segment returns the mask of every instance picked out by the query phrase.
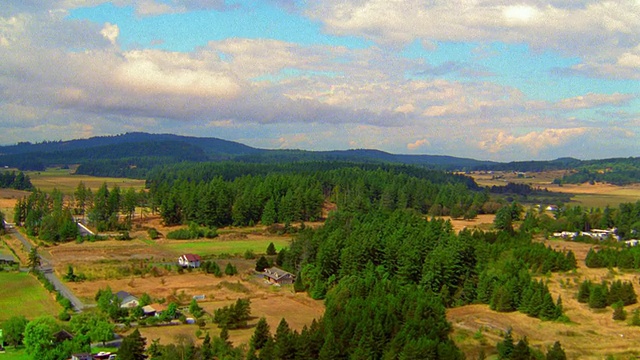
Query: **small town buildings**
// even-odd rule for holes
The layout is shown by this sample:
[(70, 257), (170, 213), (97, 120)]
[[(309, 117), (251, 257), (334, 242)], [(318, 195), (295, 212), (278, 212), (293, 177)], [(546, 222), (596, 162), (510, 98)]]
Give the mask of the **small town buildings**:
[(289, 284), (293, 284), (295, 277), (294, 275), (281, 269), (275, 267), (271, 267), (264, 270), (263, 274), (265, 279), (271, 283), (281, 285)]
[(139, 304), (139, 299), (131, 294), (125, 291), (119, 291), (115, 294), (119, 300), (121, 305), (119, 306), (122, 308), (133, 308), (138, 306)]
[(553, 236), (556, 237), (573, 240), (575, 237), (580, 236), (588, 237), (592, 239), (601, 241), (608, 240), (613, 240), (620, 241), (620, 236), (616, 234), (617, 228), (612, 228), (610, 229), (593, 229), (590, 231), (570, 232), (568, 231), (557, 232), (553, 233)]
[(183, 267), (197, 268), (200, 267), (201, 259), (202, 258), (198, 255), (192, 254), (182, 254), (178, 259), (178, 264)]

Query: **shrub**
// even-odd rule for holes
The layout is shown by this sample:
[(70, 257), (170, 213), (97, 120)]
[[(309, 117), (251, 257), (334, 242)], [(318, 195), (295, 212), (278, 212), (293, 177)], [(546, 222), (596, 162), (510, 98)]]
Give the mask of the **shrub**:
[(121, 231), (117, 237), (116, 235), (116, 240), (124, 240), (122, 241), (130, 240), (132, 239), (128, 231)]
[(159, 238), (160, 237), (160, 233), (154, 228), (149, 228), (147, 231), (147, 233), (150, 239), (154, 240)]
[(63, 310), (59, 313), (58, 318), (61, 321), (65, 321), (65, 322), (70, 320), (71, 319), (71, 315), (65, 310)]
[(187, 229), (179, 229), (170, 232), (166, 234), (167, 239), (179, 240), (187, 240), (192, 239), (190, 231)]

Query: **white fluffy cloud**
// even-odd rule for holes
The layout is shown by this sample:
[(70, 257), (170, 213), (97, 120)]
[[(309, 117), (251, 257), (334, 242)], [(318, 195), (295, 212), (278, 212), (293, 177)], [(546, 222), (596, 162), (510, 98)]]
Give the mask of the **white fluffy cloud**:
[[(469, 41), (484, 42), (501, 41), (509, 43), (528, 43), (533, 49), (558, 51), (568, 56), (577, 56), (583, 58), (582, 70), (594, 76), (637, 78), (637, 47), (640, 39), (640, 4), (637, 0), (603, 1), (584, 0), (565, 2), (560, 1), (546, 2), (535, 0), (524, 0), (516, 4), (502, 0), (473, 1), (461, 0), (438, 0), (426, 2), (418, 0), (329, 0), (315, 3), (308, 13), (313, 18), (323, 22), (327, 31), (337, 34), (363, 36), (381, 44), (401, 46), (417, 39), (428, 41)], [(632, 65), (636, 70), (635, 74), (622, 67)]]
[[(11, 13), (0, 9), (0, 127), (0, 143), (54, 139), (138, 131), (171, 132), (218, 136), (241, 140), (258, 146), (324, 149), (355, 147), (509, 160), (534, 156), (553, 157), (559, 153), (577, 156), (585, 154), (580, 143), (606, 141), (598, 136), (606, 126), (579, 111), (608, 111), (606, 118), (625, 131), (608, 132), (619, 139), (634, 139), (640, 123), (639, 113), (619, 109), (639, 99), (635, 94), (589, 92), (557, 101), (531, 101), (520, 89), (492, 81), (491, 77), (480, 77), (475, 81), (457, 81), (438, 77), (444, 73), (459, 71), (463, 66), (454, 62), (435, 69), (419, 59), (406, 59), (388, 48), (420, 38), (429, 47), (432, 41), (522, 41), (585, 57), (584, 63), (576, 65), (573, 71), (612, 77), (633, 78), (640, 61), (635, 18), (599, 1), (569, 6), (560, 1), (548, 4), (531, 0), (512, 5), (506, 1), (434, 1), (428, 6), (422, 1), (326, 1), (313, 6), (308, 14), (324, 22), (327, 32), (368, 37), (379, 44), (357, 49), (324, 45), (301, 45), (280, 40), (231, 38), (212, 42), (190, 53), (120, 47), (121, 29), (117, 23), (96, 23), (66, 19), (66, 9), (84, 3), (79, 0), (60, 0), (47, 10), (41, 1), (33, 4), (42, 10), (27, 12), (19, 1), (10, 1)], [(115, 5), (132, 4), (140, 17), (225, 6), (223, 2), (189, 1), (118, 0)], [(598, 35), (603, 48), (601, 55), (584, 45)], [(633, 3), (621, 2), (622, 9), (635, 10)], [(428, 76), (412, 78), (407, 75), (426, 71)], [(566, 40), (576, 35), (577, 43)], [(623, 46), (611, 46), (615, 40)]]

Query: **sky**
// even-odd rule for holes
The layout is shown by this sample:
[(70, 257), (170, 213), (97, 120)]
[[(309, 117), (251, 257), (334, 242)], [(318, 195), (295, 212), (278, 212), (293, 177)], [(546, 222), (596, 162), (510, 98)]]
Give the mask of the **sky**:
[(597, 1), (593, 0), (245, 0), (4, 0), (0, 10), (0, 144), (65, 140), (138, 131), (221, 138), (260, 148), (322, 150), (367, 148), (402, 154), (447, 155), (497, 161), (547, 160), (570, 156), (582, 159), (640, 156), (640, 0)]

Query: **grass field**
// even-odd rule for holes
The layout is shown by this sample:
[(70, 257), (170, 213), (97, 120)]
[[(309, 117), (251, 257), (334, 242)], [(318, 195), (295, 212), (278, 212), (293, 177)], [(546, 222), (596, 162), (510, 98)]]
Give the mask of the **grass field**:
[(7, 347), (5, 348), (6, 352), (4, 354), (0, 354), (0, 359), (5, 360), (31, 360), (31, 356), (29, 356), (26, 352), (24, 348), (21, 348), (15, 349), (12, 347)]
[(26, 273), (4, 272), (0, 272), (0, 310), (0, 323), (15, 315), (23, 315), (29, 319), (33, 319), (40, 316), (47, 315), (57, 316), (61, 309), (55, 300), (34, 277)]
[(42, 190), (48, 192), (56, 188), (66, 194), (72, 194), (75, 190), (80, 182), (82, 181), (87, 188), (91, 188), (94, 193), (105, 181), (110, 189), (116, 185), (123, 189), (133, 188), (137, 190), (143, 189), (145, 184), (144, 180), (125, 179), (121, 178), (100, 177), (96, 177), (84, 175), (75, 175), (70, 172), (73, 170), (65, 169), (59, 169), (55, 168), (39, 172), (25, 172), (29, 176), (33, 185)]
[(237, 240), (190, 240), (184, 241), (180, 240), (164, 241), (160, 246), (178, 253), (195, 253), (202, 256), (227, 254), (234, 255), (243, 255), (247, 250), (251, 250), (256, 254), (264, 254), (270, 242), (273, 242), (278, 252), (289, 245), (290, 239), (281, 237), (250, 237), (252, 238)]

